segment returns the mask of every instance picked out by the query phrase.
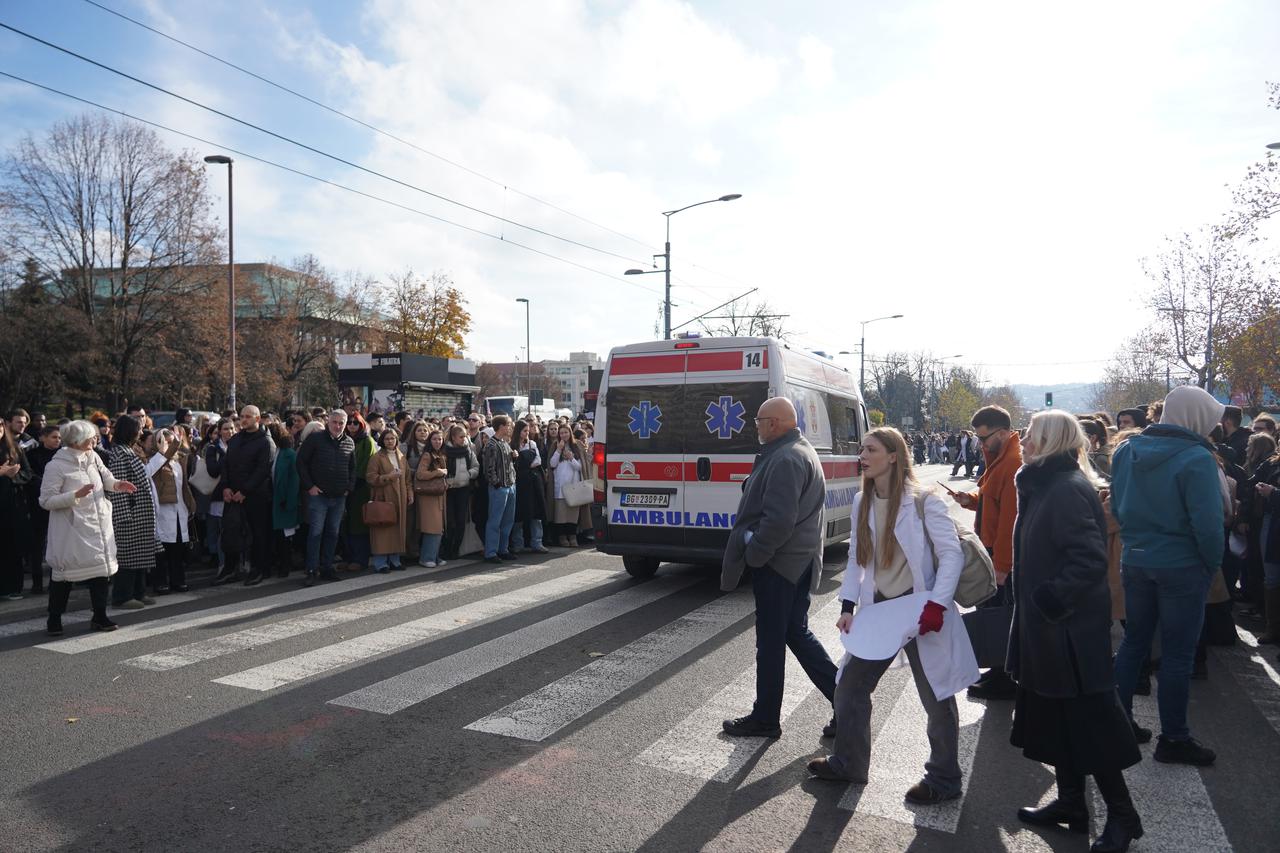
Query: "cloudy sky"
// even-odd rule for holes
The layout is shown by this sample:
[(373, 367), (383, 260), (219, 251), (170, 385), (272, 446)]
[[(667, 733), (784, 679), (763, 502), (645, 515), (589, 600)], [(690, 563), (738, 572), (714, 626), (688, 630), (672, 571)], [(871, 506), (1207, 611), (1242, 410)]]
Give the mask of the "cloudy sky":
[[(1266, 80), (1280, 80), (1280, 5), (1272, 0), (1050, 4), (1018, 2), (765, 2), (410, 0), (202, 0), (99, 0), (107, 6), (412, 143), (424, 152), (352, 123), (78, 0), (11, 0), (0, 5), (0, 21), (243, 119), (403, 182), (394, 184), (250, 129), (0, 30), (0, 69), (388, 199), (417, 214), (237, 157), (235, 199), (237, 260), (287, 259), (311, 252), (332, 268), (381, 275), (406, 268), (448, 271), (469, 297), (475, 321), (468, 354), (482, 360), (513, 360), (524, 344), (523, 295), (531, 298), (534, 359), (651, 339), (660, 312), (662, 275), (620, 276), (662, 250), (663, 211), (735, 191), (742, 199), (683, 212), (672, 219), (675, 324), (752, 287), (789, 321), (801, 345), (832, 351), (857, 349), (859, 320), (903, 313), (869, 328), (868, 353), (920, 348), (981, 364), (991, 381), (1054, 382), (1093, 380), (1118, 342), (1143, 324), (1141, 257), (1157, 249), (1161, 236), (1212, 221), (1230, 205), (1226, 187), (1280, 135), (1280, 114), (1266, 107)], [(86, 108), (0, 77), (0, 146)], [(216, 148), (164, 133), (169, 144), (208, 153)]]

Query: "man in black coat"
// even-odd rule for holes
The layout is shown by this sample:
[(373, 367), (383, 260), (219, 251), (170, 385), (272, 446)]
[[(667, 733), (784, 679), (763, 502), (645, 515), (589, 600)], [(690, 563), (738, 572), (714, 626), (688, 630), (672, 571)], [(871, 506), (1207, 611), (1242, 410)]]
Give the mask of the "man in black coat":
[(313, 586), (317, 576), (327, 580), (338, 580), (339, 576), (333, 571), (333, 562), (347, 496), (356, 486), (354, 442), (346, 432), (347, 414), (343, 409), (335, 409), (328, 415), (326, 429), (314, 432), (304, 441), (298, 452), (297, 467), (302, 490), (306, 493), (308, 530), (304, 585)]
[[(248, 587), (261, 582), (272, 562), (272, 508), (271, 443), (265, 430), (260, 427), (260, 413), (257, 407), (251, 405), (242, 408), (238, 431), (229, 442), (223, 469), (223, 496), (227, 506), (224, 511), (223, 548), (226, 555), (226, 574), (233, 577), (238, 569), (241, 556), (247, 549), (250, 555), (251, 573), (244, 583)], [(232, 516), (234, 523), (228, 521), (226, 515)]]

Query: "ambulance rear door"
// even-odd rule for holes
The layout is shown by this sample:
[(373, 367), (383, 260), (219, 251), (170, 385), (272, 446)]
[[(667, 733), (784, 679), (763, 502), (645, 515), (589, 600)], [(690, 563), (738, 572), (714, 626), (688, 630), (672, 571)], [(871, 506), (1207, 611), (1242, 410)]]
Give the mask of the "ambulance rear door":
[(663, 559), (673, 559), (668, 549), (682, 549), (686, 543), (682, 522), (684, 511), (684, 485), (683, 481), (685, 401), (685, 351), (673, 349), (673, 342), (664, 342), (615, 350), (607, 367), (605, 444), (607, 448), (607, 481), (603, 511), (609, 526), (608, 545), (663, 545)]
[(684, 408), (687, 414), (684, 447), (684, 522), (686, 541), (693, 549), (723, 549), (735, 519), (744, 481), (748, 478), (760, 447), (754, 417), (770, 391), (770, 346), (766, 339), (702, 339), (699, 348), (687, 350)]

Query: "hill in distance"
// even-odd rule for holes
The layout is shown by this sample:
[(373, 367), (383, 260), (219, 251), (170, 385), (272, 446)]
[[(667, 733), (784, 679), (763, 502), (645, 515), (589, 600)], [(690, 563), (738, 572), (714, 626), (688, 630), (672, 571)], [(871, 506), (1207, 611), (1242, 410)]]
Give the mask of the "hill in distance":
[(1091, 400), (1095, 391), (1095, 383), (1077, 383), (1073, 384), (1041, 385), (1016, 384), (1011, 386), (1025, 409), (1029, 411), (1034, 411), (1044, 408), (1045, 394), (1052, 392), (1054, 407), (1074, 414), (1092, 411)]

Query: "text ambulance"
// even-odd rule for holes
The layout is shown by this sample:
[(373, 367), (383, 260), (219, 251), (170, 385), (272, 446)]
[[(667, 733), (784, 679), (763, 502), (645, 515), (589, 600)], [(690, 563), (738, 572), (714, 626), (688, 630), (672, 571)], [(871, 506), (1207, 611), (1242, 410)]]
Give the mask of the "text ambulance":
[(754, 417), (761, 403), (773, 396), (787, 396), (796, 406), (800, 432), (817, 448), (826, 478), (825, 545), (848, 539), (850, 507), (859, 482), (856, 468), (861, 439), (867, 428), (866, 412), (853, 376), (827, 359), (795, 350), (772, 338), (684, 338), (623, 346), (612, 350), (600, 385), (593, 456), (597, 475), (593, 515), (597, 550), (622, 557), (629, 573), (640, 578), (654, 574), (660, 562), (720, 562), (735, 517), (743, 483), (749, 475), (759, 446)]

